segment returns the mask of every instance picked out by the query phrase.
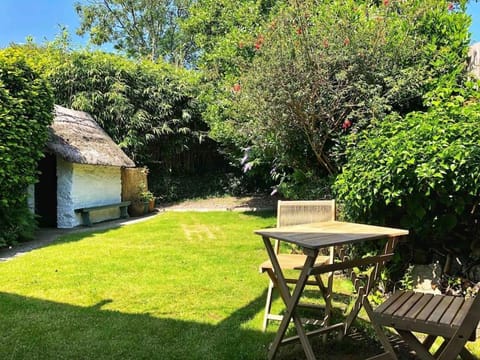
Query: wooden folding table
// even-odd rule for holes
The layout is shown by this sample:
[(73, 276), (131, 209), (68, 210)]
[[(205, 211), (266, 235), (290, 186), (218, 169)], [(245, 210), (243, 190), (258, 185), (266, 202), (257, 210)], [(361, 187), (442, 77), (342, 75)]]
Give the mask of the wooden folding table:
[[(325, 222), (258, 230), (254, 232), (261, 236), (274, 269), (278, 287), (286, 306), (286, 311), (275, 338), (271, 345), (268, 355), (268, 359), (274, 358), (281, 344), (300, 340), (308, 360), (316, 360), (308, 336), (327, 332), (336, 329), (346, 333), (363, 305), (371, 309), (368, 303), (367, 297), (385, 263), (390, 260), (399, 238), (408, 235), (408, 230), (336, 221)], [(351, 276), (357, 291), (357, 298), (351, 312), (344, 322), (313, 331), (307, 333), (303, 327), (301, 320), (297, 313), (297, 306), (309, 276), (344, 269), (349, 269), (364, 265), (374, 265), (374, 269), (370, 274), (365, 286), (356, 281), (356, 274), (351, 271)], [(345, 259), (333, 264), (315, 266), (315, 261), (319, 253), (320, 249), (332, 246), (339, 246), (384, 238), (388, 239), (382, 254), (354, 260)], [(305, 264), (302, 268), (296, 285), (291, 294), (279, 264), (271, 241), (273, 238), (300, 246), (306, 256)], [(284, 339), (285, 334), (291, 319), (294, 323), (297, 331), (297, 336)]]

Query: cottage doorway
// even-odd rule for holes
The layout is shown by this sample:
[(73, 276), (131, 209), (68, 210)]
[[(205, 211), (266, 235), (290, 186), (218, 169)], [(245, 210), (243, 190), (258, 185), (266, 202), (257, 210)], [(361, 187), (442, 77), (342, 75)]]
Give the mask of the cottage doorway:
[(48, 153), (39, 163), (38, 167), (39, 173), (39, 180), (35, 185), (35, 214), (39, 216), (38, 220), (40, 227), (57, 227), (57, 187), (56, 164), (56, 156)]

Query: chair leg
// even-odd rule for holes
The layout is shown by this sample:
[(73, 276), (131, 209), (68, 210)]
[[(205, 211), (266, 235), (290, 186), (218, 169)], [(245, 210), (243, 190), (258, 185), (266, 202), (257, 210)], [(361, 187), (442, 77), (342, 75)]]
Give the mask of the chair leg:
[(363, 300), (363, 305), (366, 312), (370, 320), (370, 322), (385, 352), (379, 355), (370, 358), (367, 360), (375, 360), (386, 359), (397, 360), (397, 357), (394, 351), (393, 347), (388, 339), (381, 326), (376, 323), (373, 319), (373, 310), (366, 296), (365, 296)]
[[(412, 349), (416, 352), (417, 357), (422, 360), (435, 360), (435, 357), (428, 352), (423, 345), (411, 332), (403, 330), (395, 329), (410, 347)], [(447, 360), (452, 360), (453, 358), (451, 357), (449, 358), (445, 358), (444, 360), (449, 359)]]
[(263, 323), (262, 329), (264, 333), (265, 332), (268, 325), (270, 310), (271, 312), (272, 298), (274, 285), (272, 281), (270, 280), (268, 285), (266, 301), (265, 308)]
[(461, 358), (464, 360), (479, 360), (474, 356), (464, 347), (461, 351), (460, 354)]
[(468, 360), (468, 352), (465, 348), (465, 343), (466, 345), (467, 339), (456, 336), (450, 339), (445, 340), (446, 345), (443, 350), (438, 357), (438, 360), (448, 360), (453, 359), (458, 355), (456, 354), (461, 354), (461, 356), (466, 355)]

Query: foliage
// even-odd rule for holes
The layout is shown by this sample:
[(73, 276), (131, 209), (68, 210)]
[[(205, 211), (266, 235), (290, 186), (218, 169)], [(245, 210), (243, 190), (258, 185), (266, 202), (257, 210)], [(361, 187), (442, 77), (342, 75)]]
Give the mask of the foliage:
[(130, 1), (108, 0), (103, 1), (94, 0), (84, 4), (77, 2), (75, 6), (77, 13), (80, 17), (81, 24), (77, 32), (80, 36), (89, 33), (91, 42), (96, 45), (102, 45), (106, 43), (113, 43), (116, 49), (126, 53), (129, 57), (140, 58), (144, 57), (154, 61), (162, 58), (173, 63), (181, 65), (190, 57), (190, 42), (182, 39), (178, 27), (179, 20), (186, 17), (192, 0), (138, 0)]
[(353, 1), (334, 1), (326, 3), (307, 2), (287, 8), (275, 17), (274, 24), (263, 34), (264, 40), (251, 68), (240, 78), (242, 89), (238, 108), (244, 109), (238, 125), (243, 131), (256, 130), (255, 145), (269, 148), (280, 165), (304, 171), (320, 167), (324, 173), (332, 175), (337, 172), (338, 166), (332, 154), (332, 147), (346, 131), (357, 131), (364, 127), (372, 118), (384, 116), (393, 107), (407, 106), (407, 102), (420, 97), (419, 85), (425, 76), (419, 51), (421, 44), (418, 39), (410, 36), (404, 17), (386, 7), (380, 9)]
[[(232, 104), (234, 99), (232, 96), (235, 79), (241, 74), (241, 69), (247, 67), (251, 62), (256, 52), (255, 46), (257, 35), (261, 33), (262, 26), (266, 23), (276, 3), (280, 3), (284, 1), (266, 0), (243, 0), (234, 2), (227, 0), (199, 0), (190, 9), (190, 16), (182, 24), (182, 30), (193, 38), (198, 54), (197, 66), (203, 75), (199, 97), (202, 107), (202, 117), (210, 125), (210, 136), (221, 143), (227, 154), (236, 165), (241, 167), (240, 161), (249, 143), (249, 134), (239, 132), (231, 120), (235, 116)], [(268, 168), (260, 170), (269, 172)]]
[(149, 178), (149, 185), (155, 194), (159, 194), (159, 198), (164, 202), (173, 202), (181, 200), (196, 198), (206, 198), (214, 196), (223, 196), (225, 195), (238, 196), (255, 193), (263, 193), (265, 189), (262, 182), (254, 181), (251, 177), (247, 177), (242, 172), (235, 168), (224, 168), (201, 173), (181, 174), (167, 171), (155, 170), (154, 172), (157, 176)]
[(468, 36), (469, 17), (464, 14), (464, 1), (450, 10), (448, 1), (423, 0), (411, 2), (389, 1), (305, 1), (301, 2), (267, 1), (241, 1), (231, 10), (228, 4), (217, 4), (206, 0), (198, 2), (198, 9), (193, 8), (190, 13), (197, 15), (186, 24), (196, 31), (195, 42), (204, 49), (199, 63), (206, 80), (201, 99), (205, 105), (204, 117), (211, 127), (211, 136), (224, 145), (237, 161), (242, 157), (242, 151), (248, 149), (248, 166), (253, 172), (257, 169), (263, 172), (267, 165), (277, 179), (283, 179), (281, 190), (302, 176), (307, 180), (336, 174), (345, 160), (344, 154), (344, 135), (353, 132), (360, 132), (374, 119), (381, 119), (394, 110), (401, 114), (423, 109), (422, 96), (437, 86), (438, 82), (460, 77), (462, 73)]
[(476, 125), (480, 118), (480, 97), (473, 89), (474, 84), (466, 84), (470, 87), (456, 90), (452, 96), (444, 98), (445, 89), (439, 89), (440, 96), (429, 101), (436, 104), (424, 112), (413, 112), (403, 117), (393, 113), (382, 121), (376, 121), (371, 127), (360, 134), (351, 136), (347, 154), (348, 161), (336, 181), (335, 188), (338, 200), (344, 202), (344, 214), (350, 220), (398, 226), (410, 229), (414, 248), (446, 247), (470, 252), (470, 247), (478, 238), (478, 207), (480, 188), (480, 128)]
[(52, 121), (53, 101), (51, 90), (43, 79), (27, 65), (25, 58), (22, 53), (12, 49), (0, 51), (0, 195), (0, 246), (8, 244), (31, 237), (35, 226), (35, 222), (27, 207), (27, 187), (35, 183), (37, 163), (43, 155), (44, 146), (48, 138), (48, 127)]
[(85, 51), (65, 52), (55, 48), (19, 47), (31, 56), (32, 66), (37, 66), (40, 71), (52, 85), (56, 103), (67, 107), (89, 112), (113, 139), (137, 164), (145, 164), (186, 150), (193, 144), (197, 144), (205, 139), (207, 127), (198, 114), (195, 98), (196, 75), (191, 71), (175, 67), (161, 62), (155, 63), (148, 61), (133, 61), (118, 55)]

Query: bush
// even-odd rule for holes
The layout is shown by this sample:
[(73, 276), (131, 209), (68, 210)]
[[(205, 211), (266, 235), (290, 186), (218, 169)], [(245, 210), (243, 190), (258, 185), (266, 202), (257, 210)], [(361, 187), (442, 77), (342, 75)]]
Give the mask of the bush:
[[(205, 105), (204, 115), (211, 127), (211, 136), (221, 143), (237, 150), (230, 150), (239, 160), (242, 149), (249, 149), (249, 164), (252, 169), (269, 166), (275, 176), (283, 181), (279, 189), (285, 195), (298, 197), (315, 196), (315, 192), (305, 188), (315, 179), (337, 174), (345, 160), (344, 153), (345, 134), (359, 132), (367, 127), (372, 119), (382, 119), (393, 111), (403, 115), (411, 111), (424, 110), (423, 95), (435, 87), (438, 81), (448, 81), (461, 75), (467, 49), (469, 18), (464, 11), (465, 1), (459, 1), (452, 7), (447, 0), (398, 1), (308, 0), (299, 2), (260, 2), (267, 5), (268, 11), (252, 6), (252, 11), (238, 14), (243, 21), (232, 19), (220, 5), (207, 15), (195, 17), (195, 21), (205, 24), (206, 31), (198, 32), (198, 36), (207, 46), (201, 58), (206, 79), (214, 79), (217, 86), (206, 86), (202, 94)], [(238, 10), (245, 6), (246, 1), (238, 5)]]
[(53, 98), (47, 83), (38, 76), (26, 63), (22, 55), (13, 49), (0, 51), (0, 195), (0, 246), (8, 244), (31, 237), (35, 226), (33, 216), (27, 208), (27, 187), (36, 181), (37, 162), (43, 155), (43, 150), (48, 137), (48, 127), (51, 123), (53, 118)]
[(480, 105), (478, 98), (466, 100), (460, 93), (449, 98), (437, 99), (427, 112), (413, 112), (404, 117), (393, 115), (360, 134), (352, 136), (347, 152), (348, 161), (337, 178), (334, 186), (338, 200), (344, 202), (344, 215), (350, 220), (410, 228), (414, 249), (439, 248), (443, 246), (469, 253), (470, 248), (478, 238), (480, 178)]

